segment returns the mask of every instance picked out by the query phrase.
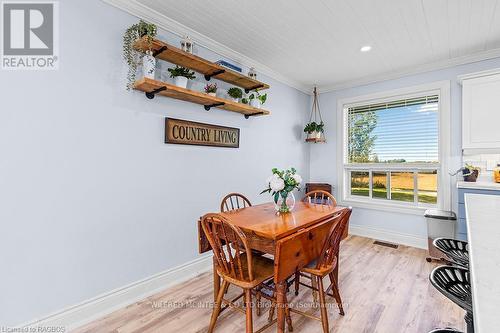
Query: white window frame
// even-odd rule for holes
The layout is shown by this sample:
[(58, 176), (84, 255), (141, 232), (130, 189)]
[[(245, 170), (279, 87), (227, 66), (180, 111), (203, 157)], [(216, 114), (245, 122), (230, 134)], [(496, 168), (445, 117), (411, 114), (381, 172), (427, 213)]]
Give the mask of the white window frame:
[[(430, 170), (437, 170), (438, 182), (438, 200), (437, 205), (430, 205), (434, 208), (449, 210), (451, 205), (450, 192), (450, 177), (448, 173), (448, 168), (450, 157), (450, 81), (440, 81), (431, 83), (360, 96), (339, 99), (337, 103), (337, 160), (338, 182), (338, 200), (342, 205), (372, 209), (421, 215), (430, 206), (423, 204), (418, 205), (395, 201), (371, 198), (371, 190), (370, 197), (354, 196), (350, 195), (350, 171), (370, 171), (370, 190), (372, 185), (371, 180), (372, 171), (410, 171), (414, 172)], [(439, 132), (438, 136), (439, 162), (438, 166), (430, 166), (426, 164), (395, 164), (387, 165), (366, 163), (352, 164), (347, 163), (347, 108), (360, 105), (378, 103), (421, 96), (425, 95), (439, 95)]]

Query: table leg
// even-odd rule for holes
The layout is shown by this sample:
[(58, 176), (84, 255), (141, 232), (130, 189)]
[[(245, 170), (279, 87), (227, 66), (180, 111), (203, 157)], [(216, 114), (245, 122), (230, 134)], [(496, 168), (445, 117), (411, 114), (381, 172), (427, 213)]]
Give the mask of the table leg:
[(221, 281), (219, 275), (217, 274), (216, 263), (216, 259), (214, 255), (213, 260), (213, 275), (214, 293), (214, 302), (216, 302), (218, 293), (219, 293)]
[(287, 284), (285, 279), (284, 281), (279, 282), (276, 286), (277, 290), (277, 306), (278, 310), (277, 317), (277, 332), (280, 333), (284, 333), (285, 331), (285, 305), (286, 307), (285, 300)]

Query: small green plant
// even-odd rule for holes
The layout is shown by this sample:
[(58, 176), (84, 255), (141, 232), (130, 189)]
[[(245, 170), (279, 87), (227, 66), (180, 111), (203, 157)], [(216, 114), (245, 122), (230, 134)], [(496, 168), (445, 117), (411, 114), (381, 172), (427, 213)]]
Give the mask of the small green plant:
[(144, 53), (138, 52), (133, 48), (134, 43), (141, 38), (146, 37), (150, 51), (151, 50), (152, 42), (157, 34), (157, 29), (156, 25), (148, 23), (140, 19), (139, 23), (133, 25), (126, 30), (123, 36), (123, 56), (126, 62), (129, 67), (127, 77), (127, 91), (132, 88), (136, 78), (136, 74), (138, 66), (141, 62), (144, 56)]
[(205, 93), (216, 93), (217, 89), (217, 84), (215, 83), (211, 84), (208, 84), (204, 87)]
[(266, 102), (267, 98), (267, 93), (262, 95), (257, 91), (256, 92), (249, 95), (249, 101), (250, 101), (254, 99), (260, 100), (258, 101), (262, 104), (264, 104)]
[(241, 89), (236, 87), (232, 87), (227, 90), (229, 96), (236, 99), (241, 98), (242, 98), (243, 94), (243, 93)]
[(170, 72), (170, 77), (173, 78), (180, 76), (185, 77), (191, 80), (196, 79), (194, 71), (190, 71), (190, 70), (184, 67), (178, 66), (176, 64), (175, 68), (168, 68), (168, 72)]
[(244, 104), (248, 104), (249, 102), (250, 101), (246, 98), (242, 98), (241, 102)]
[(257, 99), (259, 99), (259, 100), (262, 105), (266, 102), (267, 98), (267, 93), (262, 95), (258, 94)]
[(310, 134), (314, 132), (324, 132), (324, 123), (322, 122), (318, 124), (319, 123), (313, 122), (311, 122), (307, 124), (304, 129), (304, 132)]

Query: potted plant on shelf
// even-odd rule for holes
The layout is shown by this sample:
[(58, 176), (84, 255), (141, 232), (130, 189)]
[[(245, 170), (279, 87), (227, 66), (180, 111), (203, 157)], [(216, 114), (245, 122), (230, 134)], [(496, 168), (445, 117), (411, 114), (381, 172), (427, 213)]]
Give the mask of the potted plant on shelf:
[(205, 88), (204, 89), (206, 94), (210, 95), (211, 96), (216, 97), (217, 88), (217, 84), (215, 83), (211, 84), (206, 84)]
[(267, 93), (262, 95), (257, 91), (256, 92), (251, 94), (249, 97), (250, 104), (252, 107), (259, 108), (266, 102), (267, 98)]
[(323, 122), (317, 123), (313, 121), (307, 124), (304, 129), (304, 132), (308, 134), (308, 139), (321, 139), (321, 135), (324, 131), (324, 124)]
[(170, 77), (175, 79), (174, 80), (174, 84), (179, 87), (186, 88), (187, 88), (187, 86), (188, 80), (192, 80), (196, 78), (195, 77), (194, 72), (184, 67), (178, 66), (176, 64), (175, 68), (168, 68), (168, 72), (170, 72)]
[(268, 192), (272, 194), (275, 205), (275, 209), (280, 213), (288, 213), (294, 208), (295, 202), (295, 198), (292, 191), (296, 189), (300, 190), (299, 186), (302, 182), (302, 179), (300, 175), (296, 173), (296, 169), (293, 167), (287, 170), (279, 170), (276, 168), (272, 168), (272, 176), (269, 177), (266, 182), (267, 188), (262, 191), (261, 194)]
[(239, 99), (241, 99), (243, 95), (243, 93), (241, 89), (236, 87), (230, 87), (227, 92), (230, 97), (231, 97), (234, 102), (239, 102)]
[(469, 182), (476, 182), (479, 175), (480, 169), (479, 167), (476, 167), (469, 164), (466, 164), (464, 168), (462, 168), (462, 172), (464, 179), (464, 181)]
[[(148, 23), (140, 19), (139, 23), (133, 25), (126, 30), (123, 36), (123, 56), (128, 66), (127, 83), (127, 90), (131, 89), (136, 79), (137, 68), (142, 62), (143, 68), (143, 74), (145, 77), (154, 78), (154, 76), (156, 61), (152, 54), (151, 48), (153, 39), (156, 37), (157, 31), (156, 25)], [(134, 50), (133, 46), (136, 41), (144, 37), (146, 37), (150, 49), (144, 53)]]

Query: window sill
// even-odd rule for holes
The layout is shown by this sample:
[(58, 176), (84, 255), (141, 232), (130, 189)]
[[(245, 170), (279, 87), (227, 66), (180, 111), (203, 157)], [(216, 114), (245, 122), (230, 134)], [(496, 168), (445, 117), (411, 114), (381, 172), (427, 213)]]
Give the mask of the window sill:
[(429, 209), (434, 207), (412, 207), (395, 203), (374, 202), (372, 201), (359, 200), (351, 198), (347, 198), (340, 202), (339, 205), (344, 206), (350, 206), (355, 208), (359, 208), (375, 210), (406, 214), (422, 216), (423, 217), (425, 210)]

